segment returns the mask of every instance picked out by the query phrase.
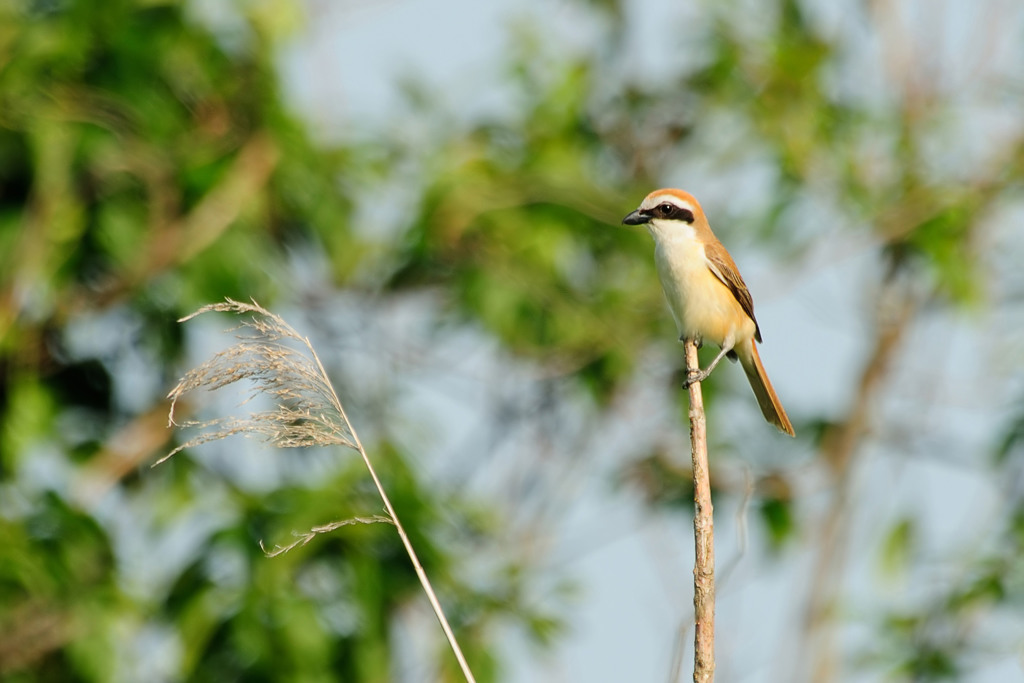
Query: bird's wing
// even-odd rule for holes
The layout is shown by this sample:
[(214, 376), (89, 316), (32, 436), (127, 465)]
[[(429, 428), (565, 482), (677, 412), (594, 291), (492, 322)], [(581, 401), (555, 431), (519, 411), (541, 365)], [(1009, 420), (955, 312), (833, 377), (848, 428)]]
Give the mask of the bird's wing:
[(730, 290), (742, 308), (755, 324), (755, 337), (758, 342), (762, 341), (761, 336), (754, 313), (752, 298), (734, 262), (729, 254), (723, 250), (710, 250), (705, 250), (705, 258), (707, 266), (715, 276), (719, 280)]

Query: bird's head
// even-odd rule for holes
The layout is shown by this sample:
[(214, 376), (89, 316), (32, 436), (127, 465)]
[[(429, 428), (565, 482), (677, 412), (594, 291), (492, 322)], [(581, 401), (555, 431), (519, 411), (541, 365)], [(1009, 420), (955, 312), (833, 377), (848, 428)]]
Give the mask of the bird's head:
[(692, 226), (696, 223), (706, 221), (702, 210), (696, 199), (690, 193), (677, 189), (661, 189), (648, 194), (637, 209), (626, 216), (622, 222), (627, 225), (647, 225), (653, 234), (668, 231), (684, 226)]

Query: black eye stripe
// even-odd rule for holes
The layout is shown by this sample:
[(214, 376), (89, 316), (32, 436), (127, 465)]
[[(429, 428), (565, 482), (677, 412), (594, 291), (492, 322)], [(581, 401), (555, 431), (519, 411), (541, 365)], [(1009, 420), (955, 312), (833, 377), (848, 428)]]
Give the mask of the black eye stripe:
[(657, 218), (661, 218), (673, 220), (678, 220), (690, 224), (694, 222), (695, 218), (692, 211), (669, 202), (664, 202), (648, 210), (642, 212), (643, 214)]

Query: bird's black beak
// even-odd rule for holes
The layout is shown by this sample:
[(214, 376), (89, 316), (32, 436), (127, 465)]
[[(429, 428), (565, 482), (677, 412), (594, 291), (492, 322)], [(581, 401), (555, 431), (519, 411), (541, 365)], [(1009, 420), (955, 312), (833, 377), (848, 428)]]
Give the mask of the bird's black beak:
[(639, 209), (627, 215), (622, 221), (623, 224), (630, 225), (639, 225), (649, 223), (651, 216), (642, 214)]

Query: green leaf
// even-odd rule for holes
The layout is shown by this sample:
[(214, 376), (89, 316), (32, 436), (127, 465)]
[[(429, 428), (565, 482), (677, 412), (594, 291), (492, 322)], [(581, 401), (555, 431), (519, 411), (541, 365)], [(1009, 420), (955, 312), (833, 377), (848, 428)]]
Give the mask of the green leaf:
[(910, 564), (916, 544), (917, 537), (915, 520), (909, 517), (899, 520), (887, 533), (882, 543), (879, 558), (879, 565), (883, 574), (891, 578), (899, 575), (903, 575), (910, 569)]

